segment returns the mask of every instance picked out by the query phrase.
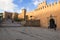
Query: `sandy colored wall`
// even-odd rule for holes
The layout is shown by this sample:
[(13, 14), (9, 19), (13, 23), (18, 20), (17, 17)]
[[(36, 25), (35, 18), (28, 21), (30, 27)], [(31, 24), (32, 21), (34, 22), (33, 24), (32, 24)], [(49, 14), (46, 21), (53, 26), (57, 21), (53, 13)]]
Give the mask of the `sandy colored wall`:
[[(55, 16), (52, 18), (54, 18), (57, 25), (57, 28), (60, 29), (60, 2), (56, 3), (50, 5), (46, 5), (45, 8), (39, 9), (33, 10), (35, 11), (27, 12), (26, 15), (28, 15), (29, 20), (31, 15), (32, 17), (33, 15), (32, 19), (38, 19), (42, 22), (39, 23), (43, 26), (41, 27), (48, 27), (49, 19), (50, 19), (50, 15)], [(19, 14), (21, 15), (18, 15), (18, 18), (23, 18), (23, 14)]]
[(9, 19), (8, 18), (9, 15), (10, 19), (18, 18), (18, 13), (6, 12), (3, 13), (3, 18), (5, 19)]

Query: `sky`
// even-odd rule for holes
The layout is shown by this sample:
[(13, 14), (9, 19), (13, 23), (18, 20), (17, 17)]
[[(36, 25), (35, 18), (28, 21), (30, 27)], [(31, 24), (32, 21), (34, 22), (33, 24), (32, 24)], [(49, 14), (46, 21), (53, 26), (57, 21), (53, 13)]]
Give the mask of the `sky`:
[[(38, 4), (44, 2), (42, 1), (46, 1), (44, 0), (0, 0), (0, 13), (5, 11), (10, 12), (14, 12), (21, 13), (21, 10), (25, 8), (28, 12), (33, 10), (37, 8)], [(53, 3), (59, 1), (57, 0), (46, 0), (47, 3), (48, 4)]]

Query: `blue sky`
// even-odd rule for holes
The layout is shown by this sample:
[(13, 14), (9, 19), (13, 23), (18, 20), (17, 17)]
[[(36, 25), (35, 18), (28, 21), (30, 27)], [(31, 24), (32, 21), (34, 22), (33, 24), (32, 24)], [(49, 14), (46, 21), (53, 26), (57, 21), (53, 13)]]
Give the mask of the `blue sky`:
[[(45, 0), (0, 0), (0, 12), (8, 11), (9, 12), (16, 12), (20, 13), (22, 11), (20, 10), (24, 8), (28, 11), (31, 11), (35, 9), (36, 9), (38, 4), (44, 1)], [(46, 0), (47, 4), (54, 3), (56, 1), (57, 3), (57, 0)]]

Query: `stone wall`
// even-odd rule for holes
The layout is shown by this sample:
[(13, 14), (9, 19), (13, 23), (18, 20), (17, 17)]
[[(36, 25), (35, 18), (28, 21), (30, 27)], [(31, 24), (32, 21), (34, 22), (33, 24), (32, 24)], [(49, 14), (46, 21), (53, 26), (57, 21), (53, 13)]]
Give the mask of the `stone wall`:
[(27, 20), (24, 26), (28, 26), (33, 27), (31, 26), (36, 27), (41, 27), (40, 22), (40, 20)]
[(15, 13), (11, 12), (6, 12), (6, 10), (3, 14), (3, 19), (9, 19), (7, 18), (13, 19), (18, 18), (18, 13), (13, 12)]
[(12, 13), (12, 19), (17, 19), (18, 17), (18, 13)]
[[(41, 27), (48, 27), (49, 22), (50, 18), (50, 15), (52, 15), (55, 20), (56, 24), (57, 24), (57, 28), (60, 29), (60, 0), (59, 2), (55, 2), (55, 3), (43, 6), (42, 8), (38, 8), (30, 12), (27, 12), (26, 15), (28, 15), (28, 19), (30, 20), (31, 19), (30, 16), (32, 16), (32, 19), (38, 19), (42, 22), (39, 23), (43, 26)], [(22, 15), (25, 15), (21, 13), (22, 14), (18, 15), (18, 17), (19, 19), (23, 17)]]

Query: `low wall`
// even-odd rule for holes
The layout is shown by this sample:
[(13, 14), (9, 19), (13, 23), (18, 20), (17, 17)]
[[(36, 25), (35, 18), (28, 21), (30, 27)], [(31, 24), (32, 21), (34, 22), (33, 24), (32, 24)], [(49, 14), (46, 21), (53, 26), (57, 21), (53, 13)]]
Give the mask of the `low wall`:
[(40, 27), (40, 20), (30, 20), (26, 21), (26, 22), (24, 26), (31, 26), (36, 27)]

